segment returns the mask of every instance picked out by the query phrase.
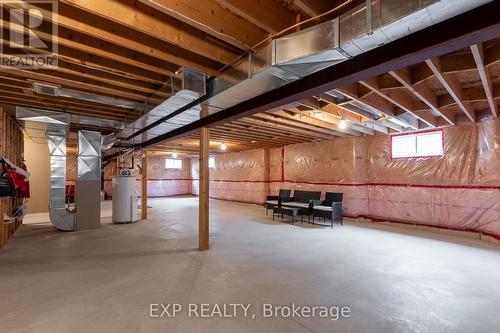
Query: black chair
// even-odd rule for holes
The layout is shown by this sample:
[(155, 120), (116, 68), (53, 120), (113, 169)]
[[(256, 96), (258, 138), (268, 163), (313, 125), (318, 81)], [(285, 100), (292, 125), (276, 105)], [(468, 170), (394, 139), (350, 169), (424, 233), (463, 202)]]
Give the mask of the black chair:
[(340, 221), (340, 224), (343, 225), (342, 205), (343, 197), (343, 193), (326, 192), (325, 199), (318, 205), (314, 205), (313, 210), (313, 223), (315, 222), (315, 218), (317, 217), (325, 219), (329, 219), (331, 222), (331, 228), (333, 228), (334, 221)]
[(281, 203), (290, 201), (291, 191), (291, 190), (284, 189), (280, 189), (278, 195), (276, 196), (267, 196), (266, 199), (266, 215), (268, 215), (268, 209), (272, 209), (276, 206), (281, 206)]

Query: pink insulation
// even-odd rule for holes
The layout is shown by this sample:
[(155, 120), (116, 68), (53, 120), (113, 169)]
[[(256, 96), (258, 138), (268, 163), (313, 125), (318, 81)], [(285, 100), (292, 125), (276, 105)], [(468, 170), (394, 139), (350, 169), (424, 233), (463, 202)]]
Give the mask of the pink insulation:
[[(190, 166), (190, 159), (182, 159), (182, 169), (165, 169), (165, 160), (169, 155), (149, 153), (148, 158), (148, 197), (161, 197), (190, 194), (191, 193)], [(141, 178), (138, 178), (137, 185), (137, 190), (140, 195)]]
[[(191, 194), (190, 159), (183, 159), (182, 165), (182, 169), (165, 169), (165, 160), (168, 156), (164, 154), (154, 153), (148, 153), (148, 197), (164, 197), (180, 195)], [(104, 189), (109, 196), (112, 196), (112, 176), (117, 174), (116, 162), (114, 160), (104, 168)], [(141, 164), (140, 155), (136, 155), (134, 162), (135, 165), (131, 172), (136, 178), (136, 190), (139, 197), (141, 193), (141, 176), (137, 165)], [(127, 156), (126, 161), (132, 167), (132, 161), (131, 156)]]
[(500, 121), (496, 120), (497, 121), (489, 121), (481, 122), (478, 126), (477, 156), (474, 171), (474, 176), (473, 180), (475, 184), (492, 185), (500, 185)]
[[(215, 155), (215, 168), (210, 168), (210, 197), (226, 200), (253, 203), (263, 203), (269, 192), (269, 181), (268, 177), (269, 169), (269, 154), (269, 150), (252, 150), (250, 151), (220, 154)], [(198, 160), (193, 158), (191, 176), (193, 177), (192, 186), (192, 194), (198, 194), (199, 179), (198, 174)]]
[(282, 148), (271, 149), (269, 150), (270, 160), (270, 172), (269, 179), (272, 181), (278, 181), (282, 180), (283, 174), (282, 163), (283, 165), (283, 159), (282, 159), (284, 151), (284, 147)]
[(368, 170), (370, 182), (383, 183), (423, 184), (430, 185), (464, 185), (472, 183), (474, 175), (475, 163), (477, 155), (477, 125), (472, 124), (450, 127), (444, 130), (445, 153), (443, 157), (397, 159), (391, 160), (390, 155), (389, 138), (386, 136), (379, 136), (371, 137), (366, 140), (368, 145)]
[(365, 138), (340, 138), (335, 140), (293, 145), (285, 147), (284, 166), (284, 176), (286, 180), (310, 182), (349, 183), (367, 182), (368, 178), (366, 174), (367, 171), (366, 164), (367, 147)]

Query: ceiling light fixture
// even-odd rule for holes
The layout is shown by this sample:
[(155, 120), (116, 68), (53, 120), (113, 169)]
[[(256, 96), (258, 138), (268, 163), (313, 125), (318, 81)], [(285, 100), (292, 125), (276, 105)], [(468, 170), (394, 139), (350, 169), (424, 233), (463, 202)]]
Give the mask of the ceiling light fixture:
[(172, 155), (173, 158), (177, 158), (178, 156), (178, 155), (175, 151)]
[(221, 150), (224, 151), (227, 149), (227, 145), (224, 143), (222, 143), (220, 147)]
[(339, 123), (338, 127), (340, 128), (338, 129), (346, 129), (348, 126), (347, 122), (345, 120), (341, 120)]

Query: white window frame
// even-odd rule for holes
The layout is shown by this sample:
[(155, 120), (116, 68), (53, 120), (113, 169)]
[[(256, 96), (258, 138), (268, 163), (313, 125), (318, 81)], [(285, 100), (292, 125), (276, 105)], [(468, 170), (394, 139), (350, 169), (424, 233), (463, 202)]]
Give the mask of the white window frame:
[(182, 159), (174, 158), (166, 158), (165, 161), (165, 169), (182, 169), (183, 165)]
[[(439, 129), (435, 130), (432, 130), (420, 132), (416, 132), (401, 134), (390, 135), (390, 156), (391, 160), (394, 159), (400, 159), (423, 158), (427, 158), (440, 157), (444, 156), (445, 152), (445, 142), (444, 129)], [(418, 142), (418, 137), (423, 137), (430, 134), (439, 133), (441, 138), (441, 148), (439, 153), (434, 154), (430, 154), (418, 153), (423, 149), (419, 149)], [(400, 137), (404, 136), (410, 136), (415, 138), (415, 153), (410, 155), (402, 156), (394, 156), (394, 151), (393, 147), (394, 143), (394, 138)]]

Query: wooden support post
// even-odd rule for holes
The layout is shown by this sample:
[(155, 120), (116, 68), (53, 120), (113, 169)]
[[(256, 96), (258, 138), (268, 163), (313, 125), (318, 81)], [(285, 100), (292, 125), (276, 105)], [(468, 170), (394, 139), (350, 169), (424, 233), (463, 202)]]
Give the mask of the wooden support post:
[(200, 129), (200, 142), (199, 165), (199, 250), (209, 250), (209, 167), (208, 163), (209, 155), (209, 129), (205, 127)]
[(142, 161), (141, 194), (141, 219), (146, 221), (147, 217), (147, 197), (148, 193), (147, 188), (148, 170), (148, 166), (147, 151), (143, 151), (142, 157)]
[(115, 173), (116, 175), (120, 175), (120, 158), (118, 155), (116, 158)]

